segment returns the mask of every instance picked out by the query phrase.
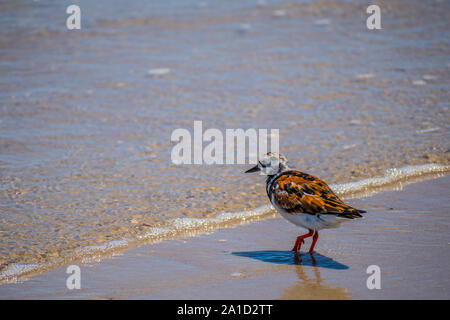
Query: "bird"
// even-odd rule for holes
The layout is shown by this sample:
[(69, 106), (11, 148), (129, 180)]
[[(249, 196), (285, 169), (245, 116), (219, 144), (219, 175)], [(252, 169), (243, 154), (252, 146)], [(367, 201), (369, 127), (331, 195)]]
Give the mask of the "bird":
[(267, 175), (266, 186), (266, 191), (272, 205), (280, 214), (283, 218), (296, 225), (307, 229), (308, 233), (298, 236), (293, 247), (292, 251), (298, 253), (305, 238), (312, 237), (312, 242), (309, 250), (309, 254), (313, 254), (315, 246), (319, 236), (319, 229), (337, 228), (342, 222), (355, 219), (362, 218), (362, 213), (366, 213), (366, 211), (354, 208), (346, 204), (341, 200), (337, 196), (324, 181), (312, 175), (289, 168), (287, 159), (284, 155), (274, 152), (269, 152), (260, 159), (254, 167), (244, 172), (246, 173), (260, 172), (260, 175)]

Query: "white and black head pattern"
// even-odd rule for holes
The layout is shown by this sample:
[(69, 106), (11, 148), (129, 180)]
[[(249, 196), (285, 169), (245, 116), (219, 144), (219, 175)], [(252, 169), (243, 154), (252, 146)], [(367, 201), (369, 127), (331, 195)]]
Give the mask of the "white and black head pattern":
[(273, 152), (269, 152), (259, 160), (257, 165), (246, 172), (254, 172), (259, 171), (261, 175), (269, 175), (267, 176), (275, 175), (281, 172), (285, 171), (289, 169), (286, 157), (280, 154)]

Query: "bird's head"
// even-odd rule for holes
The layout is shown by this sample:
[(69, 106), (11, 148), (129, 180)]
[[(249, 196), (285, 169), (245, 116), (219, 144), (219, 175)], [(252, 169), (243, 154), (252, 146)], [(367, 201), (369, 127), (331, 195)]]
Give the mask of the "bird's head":
[(260, 175), (274, 175), (280, 172), (285, 171), (289, 169), (286, 157), (280, 154), (273, 152), (269, 152), (259, 160), (257, 165), (249, 170), (245, 171), (245, 173), (260, 172)]

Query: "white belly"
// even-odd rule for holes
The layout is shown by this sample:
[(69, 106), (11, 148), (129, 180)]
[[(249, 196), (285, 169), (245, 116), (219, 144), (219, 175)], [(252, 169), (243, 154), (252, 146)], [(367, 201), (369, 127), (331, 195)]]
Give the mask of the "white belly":
[(317, 231), (323, 229), (331, 228), (335, 228), (339, 227), (340, 223), (341, 223), (347, 219), (338, 217), (334, 215), (318, 215), (320, 216), (305, 213), (293, 214), (287, 213), (284, 209), (277, 207), (279, 206), (273, 205), (281, 215), (284, 218), (295, 225), (300, 226), (306, 229), (315, 230)]

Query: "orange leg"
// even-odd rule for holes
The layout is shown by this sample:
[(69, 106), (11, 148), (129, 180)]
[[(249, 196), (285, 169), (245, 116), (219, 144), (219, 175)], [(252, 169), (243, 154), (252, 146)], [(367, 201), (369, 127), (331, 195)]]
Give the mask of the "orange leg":
[(309, 229), (309, 232), (306, 234), (302, 235), (297, 238), (294, 246), (292, 250), (292, 251), (296, 252), (300, 250), (301, 244), (305, 243), (304, 242), (304, 239), (310, 237), (314, 235), (314, 231)]
[(313, 236), (313, 240), (311, 246), (309, 250), (309, 252), (311, 255), (314, 251), (314, 247), (318, 239), (318, 231), (315, 231)]

